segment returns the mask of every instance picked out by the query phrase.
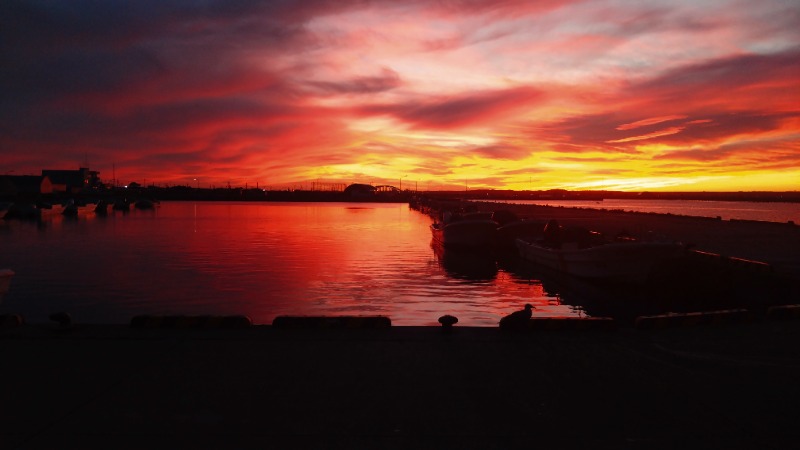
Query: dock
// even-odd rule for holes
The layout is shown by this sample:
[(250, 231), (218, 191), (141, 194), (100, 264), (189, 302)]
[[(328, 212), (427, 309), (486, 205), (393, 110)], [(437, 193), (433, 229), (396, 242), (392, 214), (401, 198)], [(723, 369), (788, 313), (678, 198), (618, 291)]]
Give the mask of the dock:
[(580, 227), (614, 236), (623, 232), (636, 236), (655, 235), (677, 240), (698, 251), (745, 260), (769, 264), (776, 273), (800, 281), (800, 225), (792, 222), (785, 223), (743, 220), (726, 220), (702, 217), (603, 209), (603, 205), (598, 203), (597, 208), (548, 206), (504, 203), (485, 201), (440, 201), (433, 199), (423, 199), (423, 203), (414, 205), (422, 211), (435, 216), (445, 209), (464, 208), (474, 211), (510, 211), (518, 216), (546, 222), (551, 219), (557, 220), (561, 225)]
[(77, 325), (66, 330), (50, 324), (28, 324), (0, 330), (0, 352), (3, 356), (0, 440), (4, 449), (99, 448), (129, 449), (154, 448), (408, 449), (619, 448), (671, 449), (676, 448), (795, 448), (800, 434), (793, 411), (800, 400), (800, 320), (766, 320), (757, 322), (660, 329), (578, 330), (540, 329), (506, 333), (498, 328), (455, 327), (448, 333), (437, 327), (393, 327), (381, 329), (277, 329), (267, 325), (227, 329), (152, 329), (113, 325)]

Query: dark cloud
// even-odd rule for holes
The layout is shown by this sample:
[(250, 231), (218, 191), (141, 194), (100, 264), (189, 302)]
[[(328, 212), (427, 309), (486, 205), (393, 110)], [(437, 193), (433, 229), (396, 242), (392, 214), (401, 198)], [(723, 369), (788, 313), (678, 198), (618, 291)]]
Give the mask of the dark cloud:
[(498, 144), (494, 145), (482, 146), (474, 148), (471, 152), (484, 158), (492, 159), (511, 160), (521, 159), (527, 157), (532, 153), (531, 149), (508, 144)]
[(800, 104), (800, 49), (769, 55), (745, 55), (717, 60), (675, 69), (649, 80), (631, 86), (616, 97), (607, 99), (610, 105), (626, 105), (607, 112), (568, 117), (552, 123), (538, 124), (531, 128), (532, 137), (554, 143), (553, 149), (569, 153), (602, 150), (612, 152), (636, 153), (635, 147), (644, 143), (658, 143), (677, 144), (699, 141), (720, 141), (736, 135), (766, 133), (781, 130), (786, 120), (800, 117), (800, 110), (784, 111), (770, 107), (771, 103)]
[(491, 14), (501, 16), (516, 16), (526, 14), (540, 13), (571, 4), (580, 3), (586, 0), (540, 0), (536, 1), (522, 0), (440, 0), (436, 2), (425, 2), (425, 0), (420, 1), (424, 4), (431, 4), (432, 8), (445, 15), (458, 14), (465, 14), (484, 15)]
[(342, 81), (310, 81), (305, 84), (313, 91), (318, 92), (324, 95), (329, 94), (373, 94), (391, 90), (403, 85), (397, 72), (387, 68), (384, 68), (379, 75), (360, 77)]
[(752, 169), (769, 167), (775, 169), (784, 169), (800, 167), (800, 145), (795, 140), (787, 139), (778, 139), (770, 141), (748, 141), (736, 142), (706, 149), (696, 148), (690, 148), (668, 152), (653, 158), (657, 161), (664, 161), (698, 163), (713, 163), (723, 161), (729, 167), (733, 165)]
[(365, 106), (359, 110), (363, 115), (389, 115), (415, 128), (436, 129), (454, 129), (466, 126), (471, 126), (492, 123), (509, 117), (522, 109), (531, 108), (544, 97), (543, 93), (535, 88), (527, 87), (518, 87), (509, 89), (462, 93), (462, 94), (437, 98), (419, 99), (404, 103)]
[(727, 105), (727, 109), (770, 108), (794, 98), (795, 104), (800, 101), (800, 92), (797, 88), (800, 77), (800, 47), (782, 52), (769, 54), (749, 54), (732, 56), (673, 69), (655, 78), (636, 85), (631, 88), (628, 97), (648, 99), (653, 108), (658, 107), (674, 113), (689, 110), (700, 112), (706, 109), (712, 112), (722, 104)]
[[(730, 31), (729, 16), (691, 15), (692, 8), (646, 5), (627, 8), (623, 15), (617, 5), (585, 2), (592, 16), (577, 14), (575, 23), (558, 8), (581, 1), (469, 0), (392, 2), (388, 0), (224, 0), (58, 1), (4, 0), (0, 7), (0, 170), (80, 163), (84, 157), (108, 166), (115, 160), (119, 170), (208, 177), (226, 171), (253, 174), (255, 166), (290, 174), (323, 164), (371, 164), (389, 167), (398, 156), (424, 161), (404, 172), (445, 178), (455, 171), (483, 171), (484, 165), (453, 167), (453, 156), (509, 161), (522, 160), (538, 148), (564, 153), (607, 152), (609, 160), (638, 154), (641, 143), (665, 144), (685, 150), (664, 154), (660, 162), (708, 163), (781, 167), (796, 163), (796, 137), (775, 143), (798, 123), (800, 48), (769, 54), (739, 54), (670, 69), (640, 81), (611, 80), (625, 89), (612, 92), (605, 85), (573, 87), (587, 97), (559, 91), (558, 86), (526, 85), (524, 75), (505, 73), (529, 64), (507, 59), (505, 45), (516, 59), (532, 33), (521, 17), (535, 18), (547, 13), (569, 24), (532, 22), (545, 45), (599, 40), (584, 53), (594, 61), (608, 56), (605, 45), (625, 45), (630, 37), (659, 32), (703, 33), (715, 29)], [(356, 10), (366, 20), (378, 15), (381, 23), (396, 26), (389, 17), (455, 24), (454, 28), (424, 36), (398, 51), (391, 40), (373, 42), (403, 54), (368, 55), (372, 37), (391, 33), (369, 28), (351, 41), (336, 33), (348, 34), (353, 23), (337, 22)], [(465, 60), (487, 63), (476, 71), (476, 86), (515, 84), (520, 87), (456, 92), (447, 78), (440, 79), (445, 95), (422, 94), (412, 82), (425, 73), (438, 74), (440, 56), (453, 57), (461, 50)], [(798, 11), (787, 6), (795, 15), (772, 13), (773, 22), (746, 26), (765, 37), (749, 48), (763, 48), (798, 34), (786, 28)], [(394, 118), (389, 134), (359, 132), (349, 119)], [(471, 147), (455, 134), (464, 130), (485, 132), (498, 143)], [(460, 145), (456, 149), (421, 140), (426, 131), (454, 136), (441, 138)], [(541, 117), (523, 135), (516, 130), (527, 113)], [(421, 55), (408, 55), (421, 47), (432, 68), (407, 66)], [(349, 57), (359, 52), (350, 69), (346, 60), (326, 57), (341, 47)], [(552, 121), (544, 116), (551, 111), (587, 111)], [(563, 59), (571, 64), (576, 60), (574, 50), (565, 44)], [(582, 24), (597, 24), (590, 32), (579, 29)], [(503, 69), (486, 78), (491, 67)], [(542, 67), (555, 67), (545, 58)]]

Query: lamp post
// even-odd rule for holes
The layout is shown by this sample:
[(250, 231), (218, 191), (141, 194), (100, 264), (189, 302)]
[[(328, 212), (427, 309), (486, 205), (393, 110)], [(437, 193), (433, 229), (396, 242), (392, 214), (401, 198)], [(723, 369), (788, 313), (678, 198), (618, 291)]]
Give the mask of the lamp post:
[(197, 189), (199, 189), (199, 179), (195, 178), (192, 179), (195, 181), (196, 181)]
[(399, 190), (402, 191), (402, 182), (403, 178), (407, 177), (409, 175), (405, 174), (407, 175), (403, 175), (400, 179)]

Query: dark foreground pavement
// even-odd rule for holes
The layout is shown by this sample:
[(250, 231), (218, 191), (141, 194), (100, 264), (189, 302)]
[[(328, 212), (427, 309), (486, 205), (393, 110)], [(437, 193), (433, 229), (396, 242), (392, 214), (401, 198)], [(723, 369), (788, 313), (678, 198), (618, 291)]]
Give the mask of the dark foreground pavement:
[(466, 449), (549, 448), (797, 448), (800, 443), (800, 321), (786, 321), (673, 330), (545, 331), (510, 333), (488, 328), (458, 328), (448, 335), (435, 328), (393, 328), (385, 330), (278, 330), (267, 326), (238, 330), (137, 330), (122, 326), (79, 326), (68, 332), (32, 325), (0, 331), (0, 449), (113, 448), (314, 448), (455, 448)]

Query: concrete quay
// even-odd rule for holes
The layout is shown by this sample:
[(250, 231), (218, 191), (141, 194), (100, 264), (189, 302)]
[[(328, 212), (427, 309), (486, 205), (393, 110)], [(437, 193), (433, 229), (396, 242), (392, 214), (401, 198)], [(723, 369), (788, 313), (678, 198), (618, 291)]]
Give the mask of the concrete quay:
[(732, 257), (764, 262), (770, 264), (776, 273), (800, 280), (800, 228), (799, 224), (735, 220), (725, 220), (699, 217), (586, 208), (556, 207), (535, 205), (501, 204), (490, 202), (467, 202), (479, 211), (509, 210), (520, 216), (544, 221), (555, 219), (562, 225), (582, 227), (614, 236), (623, 231), (640, 236), (652, 233), (680, 241), (698, 250)]
[(382, 329), (278, 329), (271, 326), (253, 326), (240, 329), (151, 329), (112, 325), (76, 325), (68, 329), (37, 323), (0, 329), (2, 405), (0, 409), (0, 449), (105, 448), (214, 448), (391, 449), (636, 448), (659, 449), (688, 448), (796, 448), (800, 435), (795, 412), (800, 399), (800, 321), (795, 319), (670, 329), (564, 330), (503, 331), (497, 328), (455, 328), (448, 334), (439, 328), (397, 327)]

